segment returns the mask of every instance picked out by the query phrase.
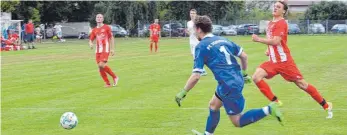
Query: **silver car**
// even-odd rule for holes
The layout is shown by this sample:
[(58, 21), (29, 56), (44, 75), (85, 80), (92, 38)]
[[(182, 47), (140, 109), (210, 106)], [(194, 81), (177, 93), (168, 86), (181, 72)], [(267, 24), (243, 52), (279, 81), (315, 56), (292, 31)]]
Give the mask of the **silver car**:
[(308, 28), (308, 33), (316, 34), (319, 33), (325, 33), (325, 28), (322, 24), (316, 23), (314, 24), (310, 24)]
[(223, 32), (222, 35), (233, 36), (237, 35), (237, 34), (236, 30), (231, 27), (222, 27)]

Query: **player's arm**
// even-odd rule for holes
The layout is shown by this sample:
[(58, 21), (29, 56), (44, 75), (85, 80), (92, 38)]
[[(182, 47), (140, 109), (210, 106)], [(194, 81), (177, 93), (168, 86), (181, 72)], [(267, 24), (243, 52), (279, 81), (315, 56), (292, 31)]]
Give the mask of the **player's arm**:
[(194, 66), (193, 72), (187, 81), (186, 84), (182, 90), (176, 95), (175, 100), (179, 107), (180, 105), (181, 107), (181, 102), (186, 96), (189, 91), (196, 85), (200, 78), (200, 75), (203, 71), (205, 53), (203, 52), (204, 50), (202, 48), (198, 47), (195, 49), (195, 53)]
[(250, 83), (251, 81), (251, 77), (247, 74), (248, 62), (248, 57), (244, 50), (242, 49), (244, 48), (242, 48), (236, 44), (232, 42), (231, 46), (233, 51), (232, 53), (233, 55), (238, 57), (240, 58), (241, 68), (242, 73), (245, 83)]
[(151, 38), (153, 33), (151, 32), (153, 32), (152, 29), (152, 25), (150, 25), (149, 29), (150, 35)]
[(189, 28), (189, 24), (188, 21), (186, 26), (188, 27), (185, 29), (185, 32), (189, 35), (190, 35)]
[(89, 45), (92, 50), (94, 45), (93, 43), (94, 39), (95, 39), (95, 35), (93, 29), (90, 35), (89, 44)]
[(274, 29), (272, 33), (273, 38), (261, 38), (257, 35), (253, 34), (252, 37), (252, 38), (254, 42), (258, 42), (262, 43), (266, 45), (280, 45), (281, 39), (282, 41), (282, 37), (285, 33), (286, 35), (287, 24), (284, 22), (278, 22), (280, 23), (276, 24)]
[(109, 33), (110, 39), (109, 40), (111, 49), (110, 50), (111, 55), (113, 56), (115, 53), (115, 43), (113, 35), (110, 29)]
[(161, 28), (159, 24), (159, 37), (161, 37)]
[(254, 42), (258, 42), (262, 43), (266, 45), (279, 45), (281, 41), (282, 37), (281, 39), (281, 36), (274, 36), (273, 38), (269, 39), (265, 38), (261, 38), (257, 35), (253, 34), (252, 37), (252, 38)]

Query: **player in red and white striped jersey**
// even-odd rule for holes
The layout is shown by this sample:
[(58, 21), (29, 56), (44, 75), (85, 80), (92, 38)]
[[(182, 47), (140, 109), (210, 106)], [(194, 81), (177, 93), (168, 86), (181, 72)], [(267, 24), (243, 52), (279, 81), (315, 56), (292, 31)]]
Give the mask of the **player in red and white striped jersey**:
[(111, 76), (112, 76), (114, 82), (113, 86), (116, 86), (119, 78), (114, 74), (110, 67), (106, 64), (108, 60), (108, 57), (111, 53), (112, 57), (115, 54), (114, 49), (114, 39), (111, 30), (110, 26), (107, 25), (103, 23), (104, 19), (103, 15), (101, 14), (97, 14), (96, 17), (97, 26), (96, 27), (92, 29), (92, 31), (90, 35), (90, 39), (89, 44), (92, 50), (94, 45), (93, 42), (96, 38), (96, 50), (95, 48), (96, 56), (96, 61), (98, 65), (100, 74), (106, 84), (105, 87), (111, 87), (110, 81), (109, 81), (107, 77), (107, 73)]
[(288, 26), (284, 18), (288, 8), (287, 3), (283, 1), (279, 1), (274, 4), (273, 19), (268, 25), (267, 32), (267, 38), (261, 38), (256, 35), (252, 35), (252, 40), (255, 42), (259, 42), (269, 46), (266, 53), (269, 57), (269, 61), (262, 63), (256, 70), (253, 76), (253, 80), (262, 93), (270, 100), (282, 104), (278, 99), (272, 92), (270, 88), (267, 83), (262, 79), (266, 78), (269, 79), (279, 74), (285, 79), (290, 82), (294, 82), (298, 87), (306, 92), (321, 105), (324, 109), (328, 111), (328, 118), (332, 118), (333, 115), (332, 110), (332, 103), (325, 100), (320, 94), (314, 86), (308, 83), (304, 80), (302, 75), (296, 65), (290, 53), (290, 51), (287, 45)]

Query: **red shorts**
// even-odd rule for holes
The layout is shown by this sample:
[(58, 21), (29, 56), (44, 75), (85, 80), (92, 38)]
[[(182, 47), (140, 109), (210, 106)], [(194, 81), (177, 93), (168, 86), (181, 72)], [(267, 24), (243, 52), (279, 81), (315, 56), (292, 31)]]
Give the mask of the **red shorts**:
[(303, 79), (303, 77), (299, 70), (294, 62), (295, 61), (289, 61), (278, 63), (273, 63), (270, 61), (266, 62), (265, 62), (260, 65), (260, 68), (264, 69), (267, 73), (269, 75), (265, 78), (270, 79), (276, 75), (279, 74), (286, 80), (290, 82), (292, 82), (298, 80)]
[(158, 42), (159, 41), (159, 37), (157, 36), (153, 36), (149, 39), (151, 39), (151, 42)]
[(102, 62), (107, 62), (108, 61), (109, 53), (104, 52), (102, 53), (96, 53), (96, 61), (97, 63)]

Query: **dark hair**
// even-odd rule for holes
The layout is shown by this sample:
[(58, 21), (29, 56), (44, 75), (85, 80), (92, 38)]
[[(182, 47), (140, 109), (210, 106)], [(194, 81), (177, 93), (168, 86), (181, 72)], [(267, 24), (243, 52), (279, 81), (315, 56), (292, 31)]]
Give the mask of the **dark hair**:
[(205, 16), (196, 16), (194, 20), (195, 26), (196, 28), (200, 28), (204, 33), (208, 33), (212, 31), (212, 22), (210, 18), (208, 16), (204, 15)]
[(280, 1), (276, 1), (282, 4), (285, 11), (284, 16), (288, 11), (288, 6), (286, 2), (279, 0)]
[(191, 9), (190, 12), (192, 11), (197, 12), (197, 10), (195, 9)]

